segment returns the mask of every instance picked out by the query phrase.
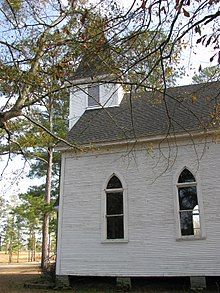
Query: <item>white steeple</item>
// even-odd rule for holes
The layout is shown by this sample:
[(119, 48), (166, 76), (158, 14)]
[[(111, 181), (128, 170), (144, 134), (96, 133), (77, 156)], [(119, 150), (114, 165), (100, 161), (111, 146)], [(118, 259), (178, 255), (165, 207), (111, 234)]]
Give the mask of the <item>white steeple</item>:
[[(70, 93), (69, 118), (69, 128), (70, 130), (73, 126), (83, 114), (86, 110), (90, 110), (98, 108), (103, 108), (119, 106), (124, 94), (121, 84), (115, 82), (115, 74), (111, 72), (112, 67), (109, 66), (107, 60), (102, 60), (97, 56), (91, 60), (84, 57), (78, 67), (76, 71), (73, 83), (73, 87)], [(106, 73), (106, 71), (110, 71), (110, 73)]]
[(73, 87), (70, 93), (69, 117), (69, 128), (70, 130), (86, 110), (90, 110), (98, 108), (103, 108), (119, 106), (121, 101), (123, 97), (124, 92), (122, 86), (116, 83), (107, 83), (98, 82), (96, 83), (90, 83), (78, 86)]

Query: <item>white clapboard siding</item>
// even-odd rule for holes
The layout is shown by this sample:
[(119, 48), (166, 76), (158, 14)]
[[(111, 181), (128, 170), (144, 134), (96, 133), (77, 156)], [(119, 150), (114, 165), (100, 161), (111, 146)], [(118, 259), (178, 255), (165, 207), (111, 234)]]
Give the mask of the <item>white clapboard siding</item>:
[(88, 103), (87, 100), (87, 86), (82, 86), (77, 89), (75, 89), (71, 90), (70, 94), (69, 105), (69, 128), (70, 130), (73, 126), (79, 119), (85, 111)]
[(120, 84), (106, 83), (100, 85), (100, 98), (101, 98), (100, 102), (102, 106), (106, 107), (119, 106), (120, 103), (123, 97), (123, 93), (124, 94), (122, 86)]
[[(193, 145), (182, 144), (178, 148), (177, 156), (173, 164), (165, 171), (168, 163), (156, 148), (150, 153), (143, 147), (131, 153), (114, 148), (104, 152), (99, 151), (76, 156), (70, 153), (62, 154), (62, 172), (59, 229), (57, 266), (57, 274), (66, 275), (111, 276), (207, 276), (220, 275), (220, 143), (207, 143), (205, 151), (200, 161), (196, 158), (202, 154), (204, 145), (197, 145), (197, 155)], [(128, 210), (128, 243), (102, 243), (101, 227), (102, 228), (101, 208), (104, 184), (113, 173), (119, 174), (126, 183)], [(202, 201), (204, 239), (196, 240), (182, 240), (178, 238), (177, 205), (177, 195), (176, 182), (181, 171), (186, 165), (195, 175), (199, 195)], [(165, 147), (162, 151), (167, 155), (168, 151)], [(175, 150), (171, 154), (171, 160)]]

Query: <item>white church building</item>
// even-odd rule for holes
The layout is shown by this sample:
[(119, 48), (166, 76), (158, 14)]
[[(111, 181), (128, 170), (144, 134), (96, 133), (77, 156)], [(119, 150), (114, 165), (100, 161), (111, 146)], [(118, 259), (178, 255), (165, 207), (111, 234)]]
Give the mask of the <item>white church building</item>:
[(58, 145), (62, 155), (57, 257), (56, 275), (131, 277), (163, 277), (186, 276), (193, 277), (220, 276), (220, 134), (218, 124), (220, 116), (220, 82), (168, 88), (165, 95), (159, 91), (147, 92), (143, 94), (124, 92), (123, 85), (113, 83), (110, 77), (103, 75), (93, 79), (85, 73), (76, 78), (70, 96), (69, 123), (70, 128), (67, 140), (78, 147), (74, 149), (64, 144)]

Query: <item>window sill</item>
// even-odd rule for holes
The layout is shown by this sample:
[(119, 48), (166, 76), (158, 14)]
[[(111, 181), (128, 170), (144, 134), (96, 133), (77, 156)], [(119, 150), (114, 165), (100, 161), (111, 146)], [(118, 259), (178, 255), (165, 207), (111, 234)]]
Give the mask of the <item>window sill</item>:
[(182, 236), (178, 238), (176, 238), (176, 241), (191, 241), (200, 240), (204, 240), (207, 238), (204, 236)]
[(101, 243), (105, 244), (106, 243), (128, 243), (128, 239), (104, 239), (106, 240), (102, 240)]
[(87, 105), (86, 110), (99, 109), (104, 107), (100, 105), (99, 105), (96, 105), (92, 106), (88, 106)]

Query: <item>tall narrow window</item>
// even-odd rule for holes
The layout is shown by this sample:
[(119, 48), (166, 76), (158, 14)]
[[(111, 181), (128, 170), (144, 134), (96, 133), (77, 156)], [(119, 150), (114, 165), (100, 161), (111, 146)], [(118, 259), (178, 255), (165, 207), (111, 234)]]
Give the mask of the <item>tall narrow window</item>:
[(200, 214), (198, 202), (197, 189), (197, 184), (194, 176), (189, 170), (185, 168), (181, 173), (179, 177), (177, 186), (178, 190), (179, 210), (179, 216), (181, 235), (184, 236), (201, 236)]
[(88, 88), (88, 107), (94, 107), (99, 106), (100, 98), (99, 89), (99, 85), (98, 85), (92, 84), (94, 85), (89, 85)]
[(110, 179), (107, 185), (107, 187), (105, 191), (106, 195), (106, 215), (105, 213), (106, 221), (106, 233), (107, 239), (124, 239), (124, 209), (123, 188), (121, 182), (118, 178), (117, 176), (113, 175)]

